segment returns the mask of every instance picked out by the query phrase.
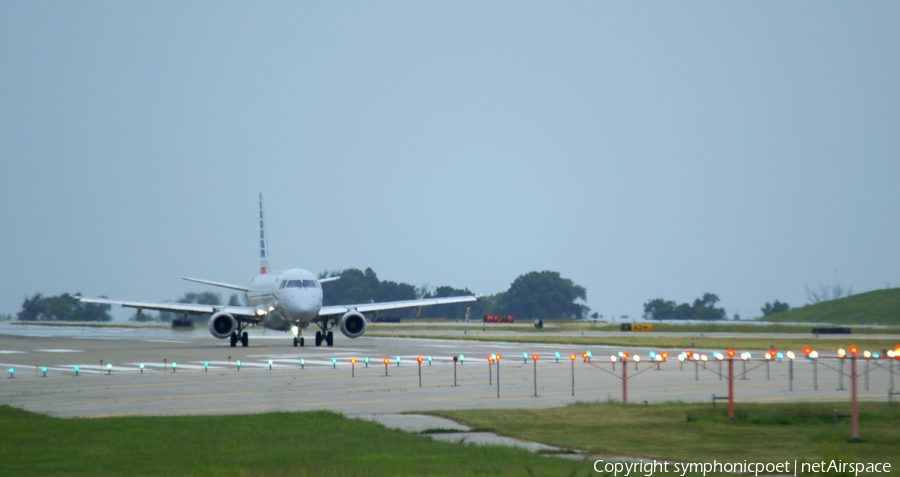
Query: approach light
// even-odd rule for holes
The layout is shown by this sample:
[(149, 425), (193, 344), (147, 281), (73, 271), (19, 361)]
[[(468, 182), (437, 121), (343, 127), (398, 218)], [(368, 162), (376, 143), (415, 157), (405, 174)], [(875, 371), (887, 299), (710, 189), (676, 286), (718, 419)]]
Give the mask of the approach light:
[(769, 360), (771, 360), (773, 356), (772, 356), (770, 352), (766, 352), (765, 356), (764, 354), (764, 359), (768, 361)]
[(880, 358), (880, 354), (877, 352), (873, 352), (872, 354), (872, 358), (877, 360), (878, 359)]
[(663, 361), (663, 357), (660, 355), (658, 354), (653, 357), (653, 359), (654, 361), (661, 362)]
[(685, 361), (686, 357), (687, 356), (683, 353), (680, 353), (677, 358), (678, 358), (679, 361), (683, 363)]
[(867, 359), (871, 358), (872, 355), (870, 351), (866, 350), (863, 353), (863, 357)]
[(735, 356), (735, 352), (734, 349), (730, 348), (729, 347), (726, 351), (726, 356), (727, 354), (728, 358), (732, 358)]
[(796, 357), (794, 352), (792, 351), (788, 351), (786, 354), (787, 358), (791, 360), (794, 360), (795, 358)]
[(619, 358), (615, 355), (611, 355), (610, 358), (610, 359), (612, 363), (616, 363), (618, 359)]
[(700, 358), (700, 354), (698, 353), (694, 353), (692, 354), (692, 358), (694, 361), (698, 361)]
[(701, 355), (701, 361), (706, 362), (708, 360), (708, 356), (704, 354), (705, 355)]
[(744, 360), (745, 361), (750, 359), (751, 355), (749, 352), (742, 352), (740, 356), (742, 360)]
[(893, 358), (897, 355), (896, 354), (893, 349), (892, 351), (890, 349), (886, 351), (886, 354), (888, 358)]
[(655, 359), (656, 353), (656, 352), (651, 350), (651, 351), (648, 352), (648, 357), (651, 359)]
[(858, 352), (858, 347), (855, 345), (851, 344), (848, 348), (849, 353), (855, 356)]
[(586, 350), (587, 357), (590, 358), (592, 357), (592, 353), (589, 349), (587, 352)]
[(776, 355), (776, 356), (779, 360), (784, 359), (784, 353), (780, 352), (779, 351)]
[(714, 355), (717, 360), (721, 361), (723, 360), (725, 356), (723, 353), (715, 352)]
[(843, 348), (839, 348), (837, 351), (837, 354), (839, 358), (845, 358), (846, 354), (846, 352)]
[(817, 351), (813, 350), (812, 349), (808, 355), (808, 357), (811, 359), (817, 359), (819, 354)]
[(812, 351), (813, 349), (809, 346), (803, 346), (802, 351), (804, 354), (809, 355)]
[(641, 359), (640, 355), (636, 354), (637, 355), (634, 355), (632, 359), (633, 359), (634, 362), (638, 363), (642, 360)]

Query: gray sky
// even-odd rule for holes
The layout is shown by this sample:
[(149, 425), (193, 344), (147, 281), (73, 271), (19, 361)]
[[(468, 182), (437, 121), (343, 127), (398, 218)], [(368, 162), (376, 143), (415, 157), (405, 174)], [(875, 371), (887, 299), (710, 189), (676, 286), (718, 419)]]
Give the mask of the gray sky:
[(180, 274), (247, 284), (258, 269), (256, 193), (264, 193), (272, 267), (323, 270), (372, 267), (382, 279), (464, 287), (485, 295), (505, 290), (519, 274), (551, 269), (588, 288), (588, 306), (605, 315), (641, 315), (643, 302), (658, 297), (688, 302), (706, 292), (716, 292), (730, 315), (757, 316), (763, 303), (777, 298), (796, 306), (806, 303), (805, 286), (840, 282), (859, 292), (900, 285), (900, 187), (900, 3), (896, 2), (494, 2), (78, 2), (2, 2), (0, 15), (0, 313), (17, 313), (26, 294), (74, 292), (125, 299), (168, 300), (205, 288), (178, 280)]

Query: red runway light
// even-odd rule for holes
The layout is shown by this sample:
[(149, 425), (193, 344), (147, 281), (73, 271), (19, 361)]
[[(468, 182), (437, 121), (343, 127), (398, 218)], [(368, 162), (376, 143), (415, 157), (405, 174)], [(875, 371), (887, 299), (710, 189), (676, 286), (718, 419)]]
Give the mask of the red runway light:
[(386, 366), (389, 362), (389, 358), (385, 357), (384, 359), (383, 357), (383, 362)]
[(661, 351), (661, 355), (664, 360), (668, 358), (668, 356), (669, 356), (667, 351), (663, 351), (662, 353)]
[(726, 355), (730, 358), (733, 358), (735, 354), (735, 352), (732, 348), (728, 348), (726, 351)]
[(627, 352), (623, 351), (622, 354), (622, 358), (623, 360), (627, 360), (628, 356), (629, 356)]
[(812, 348), (809, 346), (805, 346), (802, 348), (802, 352), (807, 355), (811, 353), (812, 352)]
[(574, 353), (570, 353), (570, 360), (574, 361), (576, 359), (576, 355)]
[(423, 359), (421, 356), (419, 356), (416, 358), (418, 363), (420, 364), (422, 363)]
[(356, 359), (355, 358), (351, 358), (350, 360), (351, 364), (355, 364), (356, 363)]
[(692, 357), (693, 352), (690, 350), (685, 350), (685, 354), (688, 358)]
[(855, 345), (850, 345), (848, 349), (849, 353), (853, 355), (856, 355), (858, 352), (858, 347)]
[(769, 354), (774, 358), (777, 354), (777, 350), (774, 348), (770, 348), (769, 350)]
[(532, 354), (532, 359), (533, 361), (537, 361), (538, 359), (538, 354), (534, 353), (536, 354)]

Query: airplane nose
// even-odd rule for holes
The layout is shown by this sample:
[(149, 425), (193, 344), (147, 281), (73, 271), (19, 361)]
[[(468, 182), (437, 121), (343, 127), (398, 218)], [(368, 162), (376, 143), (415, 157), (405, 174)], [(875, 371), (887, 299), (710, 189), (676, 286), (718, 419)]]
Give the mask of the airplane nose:
[(288, 313), (293, 316), (307, 318), (315, 312), (315, 301), (313, 297), (307, 296), (304, 294), (294, 294), (294, 295), (287, 297), (281, 304)]

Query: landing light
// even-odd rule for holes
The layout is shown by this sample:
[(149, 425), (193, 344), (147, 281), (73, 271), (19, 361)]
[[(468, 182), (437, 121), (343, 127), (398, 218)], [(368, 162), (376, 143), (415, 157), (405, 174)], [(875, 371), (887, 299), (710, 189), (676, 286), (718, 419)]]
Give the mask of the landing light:
[(294, 337), (298, 337), (300, 333), (300, 331), (298, 327), (296, 326), (292, 326), (291, 329), (291, 331)]

